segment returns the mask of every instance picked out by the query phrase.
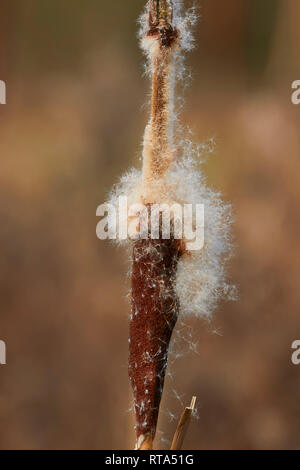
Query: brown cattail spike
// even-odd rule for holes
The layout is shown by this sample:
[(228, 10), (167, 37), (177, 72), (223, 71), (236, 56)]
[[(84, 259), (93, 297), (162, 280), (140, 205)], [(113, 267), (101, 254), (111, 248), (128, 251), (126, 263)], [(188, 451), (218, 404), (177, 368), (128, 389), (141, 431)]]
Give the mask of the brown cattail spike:
[(167, 363), (168, 350), (172, 332), (177, 320), (179, 306), (177, 297), (174, 291), (174, 284), (178, 260), (181, 254), (179, 240), (154, 240), (149, 239), (136, 242), (133, 251), (132, 290), (132, 312), (130, 324), (130, 343), (129, 374), (134, 395), (136, 422), (136, 429), (137, 439), (141, 436), (149, 436), (153, 439), (155, 434)]

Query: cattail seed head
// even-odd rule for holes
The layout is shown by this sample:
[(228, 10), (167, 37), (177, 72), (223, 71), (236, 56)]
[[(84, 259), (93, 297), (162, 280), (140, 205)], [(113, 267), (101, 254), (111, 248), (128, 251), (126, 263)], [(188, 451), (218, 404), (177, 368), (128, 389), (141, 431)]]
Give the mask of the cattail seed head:
[(136, 242), (133, 249), (132, 286), (131, 297), (132, 301), (132, 313), (130, 323), (130, 339), (129, 374), (133, 391), (136, 420), (136, 431), (137, 437), (151, 435), (154, 439), (164, 381), (169, 345), (173, 329), (176, 323), (179, 311), (179, 302), (174, 288), (178, 261), (180, 257), (180, 243), (174, 239), (166, 240), (154, 240), (150, 238)]
[[(169, 240), (152, 238), (149, 231), (148, 236), (132, 241), (123, 241), (132, 245), (130, 338), (129, 347), (129, 373), (134, 398), (136, 423), (137, 449), (150, 449), (154, 438), (167, 365), (168, 351), (173, 329), (179, 315), (192, 315), (209, 318), (221, 297), (233, 297), (233, 289), (227, 284), (224, 265), (232, 249), (230, 230), (232, 221), (230, 205), (223, 203), (219, 194), (208, 188), (203, 175), (198, 166), (204, 153), (203, 148), (195, 146), (187, 139), (180, 137), (176, 123), (174, 100), (175, 81), (178, 76), (178, 68), (182, 68), (182, 52), (191, 49), (194, 41), (189, 27), (194, 24), (196, 17), (194, 9), (183, 15), (181, 0), (149, 0), (141, 20), (140, 42), (147, 56), (152, 85), (152, 94), (150, 118), (145, 131), (143, 146), (143, 166), (141, 170), (132, 170), (124, 176), (111, 194), (110, 201), (118, 211), (119, 196), (126, 196), (129, 204), (145, 204), (150, 212), (152, 206), (157, 203), (172, 205), (203, 204), (205, 208), (204, 243), (202, 250), (194, 252), (189, 251), (184, 236), (179, 240), (175, 239), (173, 230)], [(195, 215), (192, 213), (192, 224), (196, 224)]]

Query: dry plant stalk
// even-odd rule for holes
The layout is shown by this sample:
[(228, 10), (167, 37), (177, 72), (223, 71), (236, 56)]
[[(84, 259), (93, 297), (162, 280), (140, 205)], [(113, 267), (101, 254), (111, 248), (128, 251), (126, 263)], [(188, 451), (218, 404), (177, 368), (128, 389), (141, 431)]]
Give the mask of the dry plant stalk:
[(181, 450), (182, 448), (183, 442), (187, 432), (190, 422), (192, 416), (195, 408), (196, 401), (196, 397), (194, 396), (189, 407), (186, 407), (181, 416), (175, 433), (174, 436), (170, 450)]
[(172, 140), (173, 130), (172, 108), (173, 98), (174, 62), (174, 50), (178, 44), (178, 30), (172, 26), (173, 14), (173, 6), (171, 0), (151, 0), (149, 6), (149, 29), (144, 39), (152, 42), (151, 64), (152, 78), (152, 94), (151, 115), (150, 122), (146, 130), (143, 157), (143, 175), (146, 187), (155, 178), (161, 178), (167, 169), (172, 160), (173, 144)]

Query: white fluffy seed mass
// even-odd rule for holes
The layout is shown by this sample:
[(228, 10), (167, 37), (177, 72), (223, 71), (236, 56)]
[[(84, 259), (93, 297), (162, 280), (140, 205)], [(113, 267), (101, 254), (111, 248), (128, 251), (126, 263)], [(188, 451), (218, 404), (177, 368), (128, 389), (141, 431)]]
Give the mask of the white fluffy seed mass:
[[(195, 227), (195, 208), (197, 204), (204, 204), (204, 245), (202, 249), (197, 251), (191, 251), (185, 250), (178, 263), (175, 289), (180, 303), (180, 315), (194, 315), (198, 317), (210, 318), (221, 298), (234, 299), (234, 288), (227, 283), (225, 265), (232, 252), (231, 227), (232, 222), (231, 205), (223, 203), (220, 194), (210, 189), (201, 170), (204, 156), (208, 148), (192, 144), (188, 139), (180, 137), (182, 133), (178, 124), (172, 93), (169, 92), (167, 97), (170, 101), (166, 121), (173, 154), (169, 157), (166, 153), (161, 157), (169, 159), (171, 163), (159, 177), (155, 175), (149, 177), (148, 171), (145, 179), (145, 168), (141, 170), (132, 169), (123, 176), (111, 193), (109, 203), (114, 205), (117, 212), (119, 207), (119, 196), (127, 196), (128, 206), (135, 204), (167, 203), (170, 207), (174, 204), (191, 204), (193, 208), (193, 223)], [(184, 76), (183, 64), (181, 51), (190, 50), (193, 46), (193, 37), (190, 30), (196, 19), (195, 10), (190, 10), (185, 16), (181, 16), (181, 1), (172, 0), (174, 10), (173, 23), (179, 33), (179, 47), (174, 48), (173, 64), (175, 72), (170, 74), (169, 88), (173, 86), (174, 75), (179, 78)], [(144, 13), (140, 19), (141, 27), (140, 34), (141, 44), (148, 58), (148, 69), (152, 77), (151, 63), (160, 50), (154, 44), (155, 39), (147, 39), (148, 14)], [(143, 153), (144, 168), (147, 153), (148, 139), (152, 132), (150, 119), (145, 135)], [(135, 242), (128, 239), (121, 242), (131, 244)], [(185, 242), (183, 237), (183, 247)]]
[[(231, 230), (232, 218), (230, 205), (223, 203), (220, 195), (209, 188), (199, 167), (199, 162), (202, 158), (201, 150), (197, 152), (190, 142), (185, 142), (181, 149), (183, 154), (174, 163), (164, 177), (164, 184), (157, 183), (163, 191), (161, 191), (160, 203), (167, 203), (171, 206), (175, 203), (182, 204), (192, 204), (193, 208), (198, 204), (203, 204), (205, 212), (204, 223), (204, 247), (199, 251), (186, 251), (180, 259), (178, 264), (175, 288), (180, 302), (180, 314), (210, 318), (217, 305), (218, 301), (222, 298), (233, 300), (235, 296), (234, 286), (229, 285), (226, 279), (226, 273), (225, 266), (232, 253), (232, 243)], [(124, 196), (128, 197), (128, 205), (143, 202), (142, 191), (142, 172), (135, 169), (133, 169), (121, 177), (120, 183), (112, 191), (109, 202), (118, 210), (119, 197)], [(133, 242), (128, 239), (122, 242), (126, 244)]]

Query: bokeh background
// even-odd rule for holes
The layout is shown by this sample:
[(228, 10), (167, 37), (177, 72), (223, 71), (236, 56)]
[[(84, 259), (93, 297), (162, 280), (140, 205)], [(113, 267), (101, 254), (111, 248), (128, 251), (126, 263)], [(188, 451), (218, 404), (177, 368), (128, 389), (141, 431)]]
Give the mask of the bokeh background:
[[(123, 251), (96, 239), (96, 207), (104, 201), (110, 188), (128, 166), (140, 165), (141, 139), (146, 121), (149, 84), (143, 73), (143, 58), (136, 40), (136, 20), (144, 5), (144, 0), (51, 0), (2, 0), (0, 19), (0, 78), (7, 83), (7, 105), (0, 106), (0, 267), (0, 338), (7, 343), (7, 366), (0, 366), (0, 449), (124, 449), (133, 447), (134, 441), (131, 395), (127, 375), (127, 337), (129, 306), (126, 296), (129, 286), (126, 257)], [(239, 286), (239, 302), (221, 304), (211, 324), (186, 318), (175, 336), (175, 352), (171, 358), (158, 433), (157, 448), (167, 448), (183, 405), (188, 405), (192, 395), (198, 396), (198, 419), (193, 420), (185, 444), (186, 449), (283, 449), (300, 448), (300, 368), (291, 364), (291, 343), (300, 337), (299, 304), (300, 221), (299, 217), (300, 195), (300, 107), (291, 104), (291, 83), (300, 77), (300, 1), (296, 0), (198, 0), (201, 17), (196, 29), (197, 48), (186, 58), (194, 78), (185, 94), (185, 107), (180, 119), (194, 131), (194, 139), (199, 142), (215, 137), (217, 145), (204, 167), (209, 183), (223, 192), (225, 200), (232, 201), (235, 215), (236, 255), (230, 267), (230, 278)]]

